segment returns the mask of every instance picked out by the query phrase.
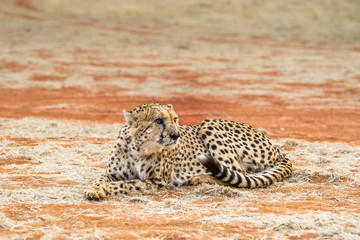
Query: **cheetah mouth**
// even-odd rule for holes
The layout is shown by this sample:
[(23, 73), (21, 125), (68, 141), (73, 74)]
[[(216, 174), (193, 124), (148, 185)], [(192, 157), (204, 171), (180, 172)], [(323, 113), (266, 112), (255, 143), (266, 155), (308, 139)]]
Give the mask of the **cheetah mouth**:
[(165, 144), (165, 146), (172, 146), (178, 144), (176, 142), (172, 142), (172, 143)]
[(177, 144), (178, 143), (171, 143), (164, 145), (164, 149), (166, 149), (170, 150), (175, 148)]
[(167, 147), (176, 146), (174, 145), (178, 144), (178, 143), (177, 139), (176, 141), (172, 140), (167, 143), (164, 142), (164, 139), (160, 139), (158, 142), (159, 144), (165, 146), (163, 147)]

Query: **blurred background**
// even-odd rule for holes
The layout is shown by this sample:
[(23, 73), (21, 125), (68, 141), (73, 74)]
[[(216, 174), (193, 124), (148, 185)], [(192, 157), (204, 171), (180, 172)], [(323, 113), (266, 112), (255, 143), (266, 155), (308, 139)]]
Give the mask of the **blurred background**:
[[(149, 102), (172, 103), (180, 114), (181, 123), (196, 124), (206, 117), (221, 117), (249, 123), (257, 127), (265, 127), (276, 137), (296, 137), (308, 139), (333, 139), (334, 133), (326, 133), (329, 126), (336, 132), (342, 132), (344, 124), (359, 129), (358, 123), (353, 120), (359, 116), (360, 52), (360, 2), (355, 0), (340, 1), (334, 0), (220, 1), (187, 0), (183, 1), (138, 0), (128, 1), (106, 0), (102, 1), (62, 0), (15, 0), (2, 2), (0, 10), (0, 32), (1, 54), (0, 59), (1, 117), (42, 117), (111, 123), (124, 121), (122, 109), (132, 109), (137, 105)], [(318, 134), (312, 134), (314, 124), (321, 127)], [(351, 136), (347, 141), (355, 141), (351, 130), (346, 137)]]
[(79, 0), (71, 1), (49, 0), (40, 2), (42, 9), (56, 13), (106, 21), (114, 24), (123, 22), (153, 26), (174, 28), (180, 32), (184, 30), (195, 30), (198, 34), (211, 32), (235, 34), (247, 37), (253, 35), (271, 35), (276, 38), (283, 37), (300, 40), (335, 41), (351, 41), (359, 39), (360, 18), (359, 13), (360, 5), (359, 1), (353, 0), (338, 1), (334, 0), (325, 1), (321, 0), (312, 1), (308, 0), (283, 0), (267, 1), (257, 0), (253, 1), (243, 0), (226, 0), (222, 1), (208, 0), (190, 0), (180, 1), (172, 0), (166, 1), (154, 0), (144, 1), (146, 0), (122, 1), (114, 0), (98, 1), (94, 0), (86, 1)]

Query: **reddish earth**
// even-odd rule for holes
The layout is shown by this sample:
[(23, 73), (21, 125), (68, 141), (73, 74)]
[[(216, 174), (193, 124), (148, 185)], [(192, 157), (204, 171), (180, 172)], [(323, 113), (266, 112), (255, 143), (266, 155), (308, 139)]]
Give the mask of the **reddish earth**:
[[(334, 238), (340, 239), (360, 237), (360, 233), (356, 230), (360, 224), (360, 195), (358, 177), (360, 135), (360, 42), (347, 33), (324, 33), (320, 24), (318, 31), (331, 39), (316, 35), (302, 36), (284, 34), (282, 28), (254, 31), (252, 27), (242, 29), (227, 27), (226, 18), (213, 17), (223, 28), (219, 28), (211, 18), (204, 20), (199, 12), (183, 12), (182, 6), (173, 16), (179, 23), (160, 21), (145, 2), (135, 6), (128, 3), (123, 6), (127, 13), (110, 11), (111, 2), (105, 1), (103, 8), (97, 9), (97, 5), (82, 6), (80, 1), (73, 1), (71, 8), (63, 2), (21, 0), (6, 2), (0, 12), (0, 40), (2, 44), (0, 64), (0, 132), (3, 139), (0, 148), (0, 239), (69, 239), (95, 238), (120, 239), (191, 239), (222, 238), (226, 239), (281, 238), (297, 239)], [(87, 175), (103, 168), (108, 152), (86, 156), (86, 151), (109, 144), (117, 135), (98, 136), (98, 132), (86, 135), (72, 136), (69, 120), (81, 128), (96, 123), (104, 130), (109, 124), (124, 123), (122, 112), (148, 102), (172, 103), (177, 111), (182, 124), (197, 124), (206, 118), (225, 118), (247, 123), (257, 128), (265, 129), (273, 140), (292, 139), (298, 144), (283, 144), (283, 149), (293, 157), (295, 176), (287, 182), (270, 188), (251, 191), (234, 190), (223, 194), (213, 194), (211, 187), (197, 197), (197, 187), (163, 190), (143, 197), (113, 199), (98, 203), (89, 202), (80, 197), (94, 176)], [(327, 167), (326, 163), (340, 161), (340, 154), (348, 154), (357, 161), (349, 160), (350, 167), (341, 172), (342, 166)], [(338, 232), (325, 234), (322, 214), (329, 219), (339, 219)], [(343, 144), (338, 151), (331, 149), (318, 153), (310, 147), (327, 142)], [(56, 126), (53, 134), (50, 122), (54, 119), (69, 125), (68, 133), (62, 133)], [(199, 3), (194, 7), (200, 11), (221, 12), (218, 7)], [(307, 215), (314, 212), (314, 226), (306, 225)], [(270, 218), (286, 219), (293, 215), (293, 219), (273, 224)], [(27, 117), (46, 125), (42, 128), (33, 122), (28, 123)], [(226, 215), (230, 220), (219, 221), (216, 216)], [(305, 31), (309, 25), (304, 22), (299, 28)], [(306, 141), (306, 148), (298, 143), (300, 139)], [(265, 215), (262, 220), (249, 218)], [(351, 16), (337, 21), (351, 21)], [(76, 172), (77, 166), (87, 172)], [(191, 16), (199, 22), (190, 22)], [(43, 130), (45, 135), (35, 135)], [(320, 8), (309, 1), (310, 6)]]
[[(270, 132), (270, 136), (274, 138), (294, 138), (312, 141), (327, 141), (334, 142), (339, 141), (359, 145), (360, 141), (359, 135), (360, 131), (360, 110), (351, 104), (341, 108), (326, 107), (313, 109), (309, 107), (305, 110), (302, 104), (285, 101), (275, 96), (255, 96), (249, 95), (239, 96), (239, 100), (235, 98), (219, 97), (215, 98), (207, 95), (194, 96), (182, 94), (182, 96), (166, 97), (132, 96), (127, 96), (125, 91), (117, 89), (109, 89), (105, 92), (93, 93), (86, 90), (73, 88), (56, 90), (39, 88), (32, 88), (11, 90), (2, 88), (0, 92), (0, 102), (5, 103), (11, 99), (11, 103), (0, 109), (0, 116), (13, 118), (34, 117), (44, 117), (54, 119), (89, 120), (100, 123), (124, 123), (122, 109), (130, 110), (138, 105), (149, 102), (172, 103), (181, 117), (181, 124), (197, 124), (206, 118), (218, 118), (224, 116), (233, 120), (249, 123), (255, 127), (265, 129)], [(71, 107), (51, 109), (43, 108), (49, 105), (56, 105), (65, 103)], [(332, 89), (325, 91), (324, 98), (336, 98)], [(352, 91), (360, 95), (360, 89), (353, 89)], [(75, 110), (70, 106), (85, 106)], [(294, 90), (302, 86), (292, 86)], [(258, 107), (255, 103), (261, 103)]]

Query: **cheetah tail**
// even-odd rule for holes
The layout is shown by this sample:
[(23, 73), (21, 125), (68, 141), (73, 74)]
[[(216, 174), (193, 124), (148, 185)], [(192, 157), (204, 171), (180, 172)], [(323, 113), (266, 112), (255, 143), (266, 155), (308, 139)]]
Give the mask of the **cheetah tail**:
[(281, 155), (281, 159), (275, 163), (274, 167), (262, 172), (253, 174), (247, 174), (241, 173), (230, 169), (226, 166), (222, 165), (218, 160), (209, 155), (199, 155), (198, 158), (201, 163), (210, 171), (213, 176), (222, 181), (229, 184), (231, 186), (242, 188), (255, 188), (268, 186), (277, 181), (281, 181), (290, 176), (292, 172), (292, 165), (288, 158)]

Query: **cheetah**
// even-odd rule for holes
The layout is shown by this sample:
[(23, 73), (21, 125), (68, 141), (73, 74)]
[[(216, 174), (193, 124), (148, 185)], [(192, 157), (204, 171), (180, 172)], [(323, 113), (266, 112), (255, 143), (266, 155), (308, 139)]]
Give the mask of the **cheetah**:
[(85, 192), (85, 198), (92, 200), (102, 200), (114, 195), (133, 193), (140, 193), (150, 190), (154, 190), (166, 186), (173, 186), (196, 185), (202, 183), (218, 184), (242, 188), (257, 188), (267, 186), (277, 181), (281, 181), (290, 176), (292, 172), (292, 165), (287, 157), (276, 146), (272, 145), (266, 135), (246, 124), (228, 120), (215, 119), (202, 121), (200, 125), (179, 125), (179, 118), (172, 105), (163, 105), (156, 103), (140, 105), (131, 111), (123, 110), (126, 121), (120, 132), (104, 173), (97, 178), (90, 189)]

